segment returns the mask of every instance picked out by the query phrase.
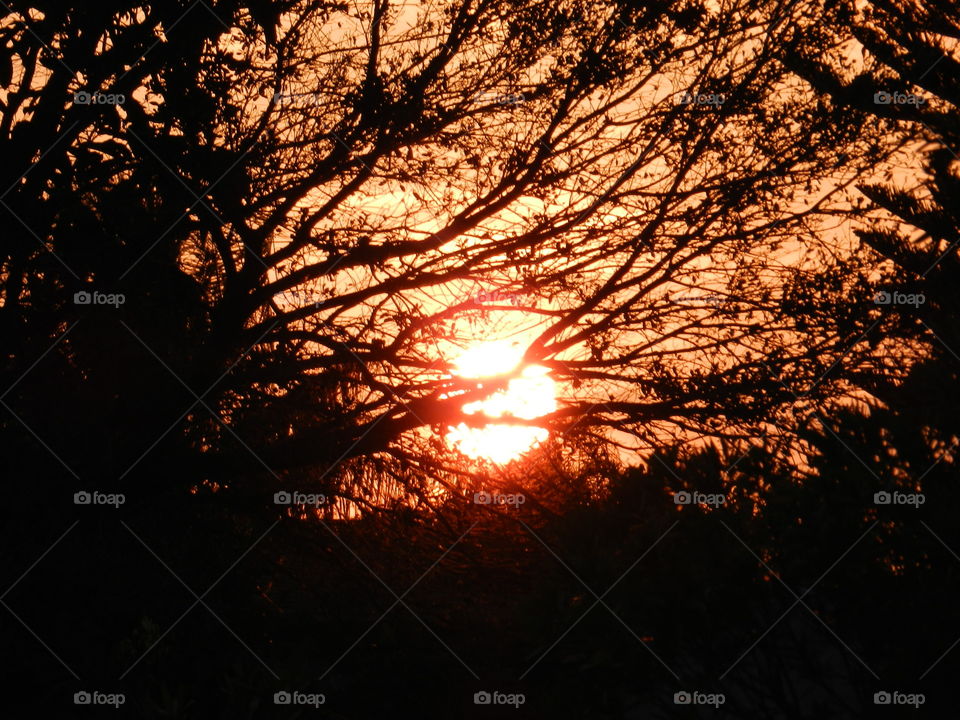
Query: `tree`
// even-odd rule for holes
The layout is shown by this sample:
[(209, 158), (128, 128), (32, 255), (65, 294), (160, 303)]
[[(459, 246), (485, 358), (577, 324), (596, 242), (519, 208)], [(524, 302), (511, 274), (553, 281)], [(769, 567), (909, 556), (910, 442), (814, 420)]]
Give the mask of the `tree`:
[[(875, 438), (885, 469), (902, 485), (941, 497), (943, 506), (951, 507), (958, 429), (955, 413), (960, 341), (955, 320), (960, 304), (955, 282), (959, 261), (960, 221), (956, 199), (959, 177), (955, 153), (960, 144), (955, 44), (960, 28), (950, 8), (933, 2), (875, 2), (859, 7), (843, 2), (828, 12), (834, 22), (809, 35), (797, 35), (792, 63), (843, 122), (855, 116), (907, 141), (914, 154), (900, 158), (901, 171), (866, 177), (858, 184), (867, 204), (856, 232), (878, 269), (869, 289), (876, 299), (873, 362), (850, 376), (870, 396), (870, 413), (885, 430)], [(846, 50), (841, 56), (816, 54), (814, 48), (825, 44)], [(853, 62), (851, 47), (859, 48), (862, 62)]]
[[(960, 224), (953, 198), (957, 184), (954, 150), (960, 141), (957, 110), (957, 60), (952, 47), (960, 28), (947, 7), (932, 2), (878, 2), (858, 8), (844, 2), (829, 11), (834, 22), (795, 39), (791, 65), (810, 82), (842, 123), (855, 116), (891, 135), (898, 134), (909, 143), (909, 155), (896, 157), (900, 165), (886, 166), (884, 178), (874, 174), (861, 180), (858, 187), (872, 212), (856, 231), (862, 243), (884, 262), (882, 275), (871, 283), (887, 319), (882, 328), (890, 338), (907, 340), (931, 361), (953, 363), (945, 356), (959, 340), (950, 321), (957, 308), (957, 295), (950, 279), (955, 275)], [(862, 377), (864, 386), (884, 385), (882, 369), (876, 378)], [(893, 293), (918, 297), (914, 302), (898, 302)], [(825, 55), (815, 50), (826, 44), (840, 51)], [(862, 61), (855, 62), (852, 47), (859, 49)]]
[[(2, 129), (8, 157), (3, 325), (9, 337), (6, 377), (17, 381), (3, 428), (17, 447), (35, 448), (38, 437), (81, 476), (149, 476), (161, 487), (225, 482), (254, 464), (272, 472), (319, 468), (332, 492), (350, 492), (351, 458), (407, 464), (430, 455), (416, 429), (456, 425), (464, 402), (495, 390), (452, 375), (450, 362), (458, 347), (490, 332), (526, 332), (526, 360), (546, 366), (568, 388), (561, 409), (541, 422), (557, 429), (626, 432), (644, 447), (664, 437), (751, 436), (802, 387), (825, 397), (837, 390), (833, 369), (865, 326), (864, 314), (838, 302), (857, 277), (859, 260), (818, 236), (842, 201), (845, 169), (867, 165), (888, 150), (878, 141), (860, 139), (856, 122), (822, 117), (821, 101), (794, 80), (781, 55), (802, 12), (786, 4), (760, 13), (747, 4), (718, 8), (685, 1), (646, 9), (620, 2), (562, 3), (483, 2), (414, 9), (378, 2), (359, 14), (334, 2), (277, 4), (278, 18), (242, 3), (172, 4), (146, 10), (122, 3), (81, 9), (13, 2), (4, 28), (10, 76)], [(126, 296), (117, 308), (76, 306), (73, 294), (85, 290)], [(45, 399), (58, 413), (27, 409), (28, 396)], [(848, 158), (843, 169), (823, 163), (827, 148)], [(818, 282), (830, 290), (826, 297), (809, 292)]]

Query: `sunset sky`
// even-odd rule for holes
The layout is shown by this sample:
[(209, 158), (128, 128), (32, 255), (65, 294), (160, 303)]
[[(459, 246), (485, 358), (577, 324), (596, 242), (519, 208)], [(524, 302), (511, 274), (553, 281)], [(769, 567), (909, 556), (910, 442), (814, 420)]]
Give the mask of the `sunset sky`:
[(0, 641), (14, 663), (0, 698), (0, 717), (267, 718), (497, 718), (794, 718), (955, 717), (951, 680), (960, 670), (956, 605), (960, 350), (960, 211), (960, 9), (930, 0), (668, 0), (651, 6), (626, 0), (445, 0), (434, 2), (294, 0), (183, 0), (76, 4), (12, 0), (0, 4), (0, 249), (0, 465), (5, 486)]

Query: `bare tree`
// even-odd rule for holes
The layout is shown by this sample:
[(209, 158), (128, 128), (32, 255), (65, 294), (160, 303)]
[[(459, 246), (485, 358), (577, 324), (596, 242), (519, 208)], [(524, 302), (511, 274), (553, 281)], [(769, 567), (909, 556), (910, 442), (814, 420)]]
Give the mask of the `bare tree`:
[[(95, 379), (103, 423), (117, 430), (110, 472), (125, 471), (154, 437), (192, 482), (262, 465), (269, 469), (350, 467), (350, 459), (430, 463), (445, 451), (420, 428), (439, 430), (466, 420), (461, 405), (504, 386), (509, 376), (478, 385), (451, 372), (456, 349), (497, 334), (522, 336), (526, 361), (547, 367), (563, 389), (559, 410), (533, 422), (556, 430), (597, 433), (642, 448), (667, 437), (757, 438), (800, 393), (818, 399), (843, 390), (837, 369), (866, 327), (866, 314), (848, 306), (860, 291), (861, 261), (840, 234), (849, 182), (890, 148), (857, 125), (821, 112), (823, 103), (782, 62), (809, 16), (795, 3), (681, 2), (646, 9), (627, 2), (472, 2), (356, 5), (310, 1), (276, 4), (276, 16), (237, 2), (66, 10), (40, 3), (12, 2), (4, 22), (9, 71), (0, 135), (8, 153), (3, 287), (5, 328), (12, 332), (7, 373), (13, 381), (81, 314), (53, 355), (56, 370), (33, 370), (19, 387), (63, 398), (80, 378)], [(123, 293), (127, 302), (112, 315), (72, 304), (83, 288)], [(17, 414), (40, 437), (92, 411), (88, 399), (55, 419)], [(30, 441), (13, 418), (6, 427)]]

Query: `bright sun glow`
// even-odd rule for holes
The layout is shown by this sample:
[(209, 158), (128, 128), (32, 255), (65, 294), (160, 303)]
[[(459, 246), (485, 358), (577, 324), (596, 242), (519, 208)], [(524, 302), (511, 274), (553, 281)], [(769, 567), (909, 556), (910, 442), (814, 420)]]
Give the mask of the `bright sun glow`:
[[(506, 389), (495, 393), (484, 400), (464, 404), (463, 411), (468, 414), (481, 413), (490, 418), (509, 416), (530, 420), (556, 410), (555, 384), (545, 367), (532, 365), (522, 369), (520, 376), (510, 380)], [(447, 440), (469, 457), (488, 459), (497, 463), (505, 463), (518, 457), (546, 439), (549, 433), (545, 428), (502, 423), (491, 423), (481, 427), (470, 427), (464, 422), (455, 428), (451, 427), (447, 435)], [(523, 349), (508, 342), (490, 342), (476, 345), (465, 352), (454, 362), (457, 374), (465, 378), (478, 378), (499, 376), (514, 372), (522, 360)]]

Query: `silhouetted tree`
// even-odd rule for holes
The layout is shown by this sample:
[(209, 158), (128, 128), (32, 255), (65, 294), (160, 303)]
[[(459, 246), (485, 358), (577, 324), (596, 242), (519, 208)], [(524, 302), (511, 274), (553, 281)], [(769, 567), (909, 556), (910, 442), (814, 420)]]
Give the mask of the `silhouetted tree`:
[[(456, 424), (463, 402), (495, 390), (450, 375), (455, 348), (503, 328), (527, 330), (527, 360), (548, 366), (565, 389), (562, 407), (543, 424), (616, 429), (650, 445), (665, 436), (748, 435), (794, 396), (771, 373), (826, 396), (838, 389), (829, 373), (865, 326), (864, 312), (833, 312), (858, 261), (829, 251), (818, 230), (842, 202), (844, 178), (823, 157), (841, 146), (852, 169), (870, 163), (884, 148), (859, 139), (857, 124), (822, 115), (819, 101), (793, 79), (781, 58), (794, 19), (787, 4), (759, 12), (679, 2), (654, 11), (619, 2), (539, 6), (505, 1), (406, 9), (379, 2), (360, 13), (332, 2), (279, 3), (170, 3), (148, 10), (121, 3), (89, 9), (11, 3), (4, 35), (12, 73), (1, 128), (7, 156), (3, 326), (10, 336), (5, 378), (18, 380), (3, 427), (18, 447), (35, 447), (38, 436), (79, 476), (152, 476), (161, 487), (225, 481), (260, 464), (272, 471), (320, 468), (385, 452), (401, 464), (430, 451), (412, 430)], [(75, 305), (73, 294), (85, 290), (125, 295), (119, 309)], [(523, 299), (505, 304), (477, 298), (490, 291)], [(823, 298), (806, 293), (817, 282), (831, 289)]]
[[(956, 370), (914, 322), (872, 303), (875, 290), (918, 287), (929, 295), (922, 316), (950, 346), (948, 270), (956, 261), (952, 171), (942, 151), (931, 156), (932, 199), (916, 200), (876, 184), (863, 187), (870, 199), (932, 234), (926, 246), (874, 227), (861, 238), (897, 265), (877, 284), (881, 257), (843, 238), (844, 223), (864, 217), (851, 187), (913, 138), (890, 130), (923, 122), (946, 138), (955, 117), (895, 106), (887, 123), (869, 124), (874, 79), (838, 80), (845, 58), (814, 63), (810, 47), (834, 48), (854, 10), (815, 3), (564, 1), (546, 4), (507, 0), (400, 6), (377, 0), (365, 7), (318, 0), (63, 4), (10, 0), (0, 30), (2, 205), (0, 424), (8, 520), (1, 531), (20, 572), (76, 514), (70, 495), (81, 488), (126, 491), (125, 526), (95, 508), (51, 557), (61, 572), (38, 577), (34, 603), (10, 601), (86, 674), (111, 681), (127, 667), (139, 717), (273, 717), (272, 690), (324, 680), (352, 700), (354, 717), (382, 714), (385, 703), (448, 715), (477, 689), (436, 638), (473, 650), (468, 662), (509, 683), (527, 669), (546, 717), (620, 717), (664, 711), (676, 686), (650, 648), (688, 679), (710, 683), (791, 600), (769, 572), (803, 587), (879, 516), (868, 500), (879, 488), (917, 488), (917, 467), (938, 460), (928, 479), (947, 489), (952, 467), (949, 404), (929, 423), (908, 403)], [(448, 424), (486, 422), (460, 409), (510, 381), (457, 378), (450, 361), (465, 344), (512, 333), (523, 337), (526, 361), (547, 366), (563, 390), (559, 411), (527, 423), (551, 427), (553, 437), (520, 464), (468, 463), (440, 437)], [(789, 716), (799, 695), (811, 712), (855, 716), (869, 705), (869, 683), (844, 648), (804, 637), (821, 624), (800, 609), (730, 679), (730, 714)], [(853, 628), (855, 651), (896, 656), (896, 643), (845, 593), (850, 581), (910, 604), (904, 584), (932, 568), (935, 539), (897, 517), (855, 551), (856, 570), (824, 581), (809, 602), (827, 623)], [(44, 681), (50, 658), (32, 636), (3, 615), (16, 631), (10, 655), (24, 658), (10, 679), (55, 704), (70, 683)], [(594, 598), (581, 587), (604, 591), (679, 518), (684, 532), (657, 545), (608, 599), (622, 621), (593, 615), (562, 644), (551, 646)], [(198, 604), (173, 634), (181, 583), (199, 594), (227, 568), (205, 599), (250, 653)], [(270, 504), (281, 486), (326, 493), (335, 501), (324, 510)], [(529, 502), (515, 512), (470, 502), (473, 491), (522, 491)], [(719, 510), (676, 506), (672, 491), (725, 492), (730, 502)], [(402, 591), (431, 569), (409, 601), (419, 615), (375, 624)], [(913, 17), (887, 9), (881, 25), (917, 44)], [(924, 79), (949, 101), (952, 61)], [(918, 257), (945, 256), (920, 284)], [(945, 599), (956, 575), (945, 571), (931, 581)], [(901, 339), (898, 371), (884, 366), (886, 349)], [(938, 527), (950, 520), (947, 502), (927, 516)], [(425, 699), (417, 673), (444, 691)], [(623, 470), (621, 461), (639, 448), (644, 464)], [(894, 41), (873, 35), (877, 53)]]

